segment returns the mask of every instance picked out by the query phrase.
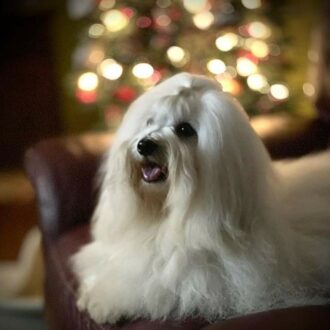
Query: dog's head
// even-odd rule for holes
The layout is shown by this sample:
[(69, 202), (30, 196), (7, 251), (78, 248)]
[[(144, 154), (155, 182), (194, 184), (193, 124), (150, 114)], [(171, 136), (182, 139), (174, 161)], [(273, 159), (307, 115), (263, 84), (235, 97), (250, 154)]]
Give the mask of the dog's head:
[(241, 221), (243, 204), (250, 208), (255, 207), (255, 203), (250, 202), (253, 197), (252, 191), (258, 191), (267, 166), (268, 157), (261, 143), (251, 128), (246, 114), (237, 101), (222, 91), (218, 83), (203, 77), (183, 73), (170, 78), (144, 94), (133, 103), (126, 114), (120, 128), (106, 169), (113, 184), (125, 185), (150, 204), (154, 203), (168, 209), (174, 209), (179, 205), (187, 210), (191, 206), (201, 205), (205, 208), (223, 210), (222, 217), (226, 218), (226, 211), (236, 215), (237, 221)]

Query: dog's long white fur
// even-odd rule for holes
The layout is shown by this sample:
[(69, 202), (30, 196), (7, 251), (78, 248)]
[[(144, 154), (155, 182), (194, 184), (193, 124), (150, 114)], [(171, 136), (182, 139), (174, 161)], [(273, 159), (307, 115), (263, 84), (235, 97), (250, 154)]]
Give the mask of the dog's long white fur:
[[(273, 163), (259, 138), (250, 126), (247, 116), (237, 101), (219, 89), (218, 84), (205, 78), (184, 73), (170, 78), (138, 98), (128, 110), (104, 163), (100, 198), (93, 219), (93, 241), (81, 249), (73, 258), (73, 267), (79, 281), (78, 307), (88, 311), (96, 322), (115, 322), (122, 317), (134, 318), (143, 317), (154, 319), (179, 318), (198, 315), (210, 320), (256, 311), (286, 306), (323, 303), (330, 288), (330, 153), (307, 157), (293, 162)], [(147, 135), (162, 146), (162, 159), (166, 159), (169, 174), (166, 182), (148, 184), (141, 181), (139, 169), (140, 156), (136, 150), (137, 142)], [(197, 138), (183, 140), (176, 136), (172, 126), (181, 121), (189, 122), (197, 132)], [(146, 125), (150, 117), (154, 123)]]

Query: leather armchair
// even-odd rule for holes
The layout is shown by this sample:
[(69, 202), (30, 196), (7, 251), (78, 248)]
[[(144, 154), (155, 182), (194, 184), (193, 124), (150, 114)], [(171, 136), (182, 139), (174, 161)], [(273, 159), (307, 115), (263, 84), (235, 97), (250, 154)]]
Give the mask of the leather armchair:
[[(237, 330), (242, 329), (329, 329), (330, 319), (330, 306), (323, 306), (303, 307), (269, 311), (222, 321), (211, 325), (200, 319), (190, 319), (179, 322), (138, 320), (114, 326), (108, 325), (98, 325), (91, 320), (87, 314), (78, 311), (75, 304), (75, 296), (77, 284), (68, 264), (68, 258), (82, 246), (89, 241), (89, 220), (95, 204), (97, 193), (94, 183), (94, 178), (105, 150), (111, 143), (112, 135), (102, 134), (92, 134), (78, 137), (61, 138), (44, 141), (27, 151), (25, 158), (25, 168), (36, 192), (40, 215), (40, 221), (39, 225), (42, 232), (45, 267), (45, 311), (50, 328), (64, 330), (129, 329), (133, 330), (142, 329), (176, 330), (185, 329), (193, 330), (202, 329), (233, 329)], [(305, 121), (276, 115), (255, 119), (252, 123), (262, 136), (268, 148), (275, 158), (289, 157), (301, 155), (307, 152), (324, 148), (329, 138), (329, 127), (318, 121)], [(276, 125), (276, 120), (280, 121), (281, 125)]]

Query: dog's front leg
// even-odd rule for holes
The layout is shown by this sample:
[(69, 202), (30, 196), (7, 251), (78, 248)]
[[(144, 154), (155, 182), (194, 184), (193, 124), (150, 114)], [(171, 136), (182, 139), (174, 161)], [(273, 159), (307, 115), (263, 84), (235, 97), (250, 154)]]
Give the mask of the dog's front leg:
[(125, 260), (113, 258), (105, 252), (108, 250), (99, 243), (93, 243), (86, 246), (77, 254), (73, 257), (73, 267), (78, 279), (80, 285), (78, 290), (77, 305), (79, 310), (88, 312), (92, 319), (99, 323), (104, 323), (106, 322), (115, 323), (120, 319), (124, 317), (131, 317), (142, 313), (142, 306), (141, 297), (143, 296), (142, 291), (142, 280), (134, 268), (128, 271)]

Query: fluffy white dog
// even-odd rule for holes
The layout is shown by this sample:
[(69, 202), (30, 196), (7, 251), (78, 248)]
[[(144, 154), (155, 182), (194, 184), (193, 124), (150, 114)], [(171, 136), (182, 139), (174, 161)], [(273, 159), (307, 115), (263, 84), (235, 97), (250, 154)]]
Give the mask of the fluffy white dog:
[(73, 258), (73, 267), (80, 283), (77, 305), (82, 310), (87, 310), (94, 320), (101, 323), (108, 321), (114, 323), (122, 317), (134, 318), (143, 317), (154, 319), (179, 318), (198, 315), (209, 320), (284, 306), (323, 303), (330, 286), (330, 153), (289, 163), (273, 164), (260, 140), (251, 127), (246, 114), (237, 101), (222, 91), (217, 83), (202, 77), (183, 73), (170, 78), (139, 98), (132, 104), (125, 117), (103, 166), (104, 172), (100, 197), (93, 219), (93, 241), (81, 249)]

